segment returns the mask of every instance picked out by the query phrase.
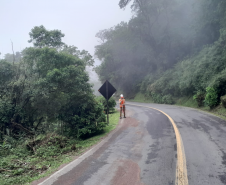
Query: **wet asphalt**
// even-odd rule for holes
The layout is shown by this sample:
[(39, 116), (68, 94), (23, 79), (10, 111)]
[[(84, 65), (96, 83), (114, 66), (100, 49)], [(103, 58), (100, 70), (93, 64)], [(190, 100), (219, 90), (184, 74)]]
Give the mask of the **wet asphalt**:
[[(70, 169), (64, 169), (57, 175), (51, 177), (41, 184), (68, 185), (155, 185), (171, 185), (175, 184), (177, 153), (176, 139), (173, 127), (171, 123), (166, 116), (156, 110), (126, 104), (127, 118), (120, 120), (119, 125), (116, 130), (111, 133), (97, 148), (83, 156), (77, 161), (70, 165)], [(219, 185), (226, 184), (226, 122), (219, 118), (209, 114), (188, 108), (166, 105), (134, 103), (130, 102), (133, 104), (153, 107), (161, 110), (168, 114), (175, 122), (180, 132), (183, 141), (187, 165), (188, 180), (190, 185)]]
[(226, 184), (226, 121), (223, 120), (211, 114), (201, 111), (195, 109), (177, 106), (153, 104), (132, 103), (145, 106), (150, 106), (161, 110), (168, 114), (175, 122), (180, 132), (183, 141), (185, 153), (186, 158), (187, 166), (188, 179), (189, 185), (221, 185)]

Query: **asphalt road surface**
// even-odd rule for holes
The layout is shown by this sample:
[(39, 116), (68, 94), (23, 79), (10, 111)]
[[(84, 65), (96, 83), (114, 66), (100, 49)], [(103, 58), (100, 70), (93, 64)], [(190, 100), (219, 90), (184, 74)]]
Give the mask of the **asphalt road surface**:
[[(203, 185), (221, 185), (226, 184), (226, 121), (207, 113), (188, 108), (166, 105), (135, 103), (130, 103), (134, 105), (126, 105), (127, 118), (120, 120), (118, 127), (106, 138), (102, 142), (70, 164), (54, 174), (43, 182), (42, 185), (137, 185), (172, 185), (176, 184)], [(179, 158), (183, 158), (184, 162), (181, 169), (188, 182), (180, 182), (180, 169), (178, 173)], [(179, 136), (177, 136), (176, 131), (173, 125), (173, 120), (178, 130)]]

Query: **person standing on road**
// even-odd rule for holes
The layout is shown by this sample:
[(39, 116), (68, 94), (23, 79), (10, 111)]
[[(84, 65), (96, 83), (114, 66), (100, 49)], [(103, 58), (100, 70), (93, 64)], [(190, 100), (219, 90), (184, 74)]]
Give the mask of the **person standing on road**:
[(122, 94), (121, 93), (121, 98), (119, 99), (120, 109), (120, 119), (122, 119), (122, 110), (124, 113), (124, 118), (126, 118), (125, 113), (125, 100)]

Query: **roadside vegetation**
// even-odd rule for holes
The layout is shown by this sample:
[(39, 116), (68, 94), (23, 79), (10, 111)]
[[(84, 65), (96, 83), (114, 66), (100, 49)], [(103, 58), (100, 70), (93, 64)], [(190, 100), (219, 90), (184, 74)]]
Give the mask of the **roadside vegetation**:
[(34, 136), (32, 139), (26, 139), (22, 138), (18, 140), (16, 140), (11, 137), (5, 137), (4, 143), (0, 145), (0, 154), (1, 158), (0, 163), (0, 184), (5, 185), (28, 184), (33, 181), (49, 175), (54, 172), (63, 164), (68, 163), (75, 159), (75, 157), (80, 155), (86, 151), (91, 147), (99, 142), (111, 131), (116, 128), (119, 120), (119, 114), (116, 110), (109, 115), (109, 124), (101, 131), (86, 138), (77, 138), (64, 136), (55, 132), (48, 133), (41, 135)]
[(0, 162), (0, 184), (4, 185), (13, 184), (24, 184), (49, 174), (55, 170), (63, 163), (71, 161), (73, 157), (79, 155), (91, 146), (95, 144), (117, 125), (119, 118), (118, 112), (114, 110), (115, 102), (112, 98), (109, 105), (111, 112), (109, 126), (106, 122), (106, 108), (105, 101), (99, 97), (95, 97), (86, 68), (92, 66), (94, 61), (91, 55), (85, 50), (80, 51), (74, 46), (68, 46), (60, 40), (65, 36), (60, 30), (48, 30), (43, 26), (37, 26), (31, 29), (29, 42), (33, 43), (33, 47), (26, 48), (21, 52), (16, 52), (16, 54), (7, 54), (4, 59), (0, 59)]
[(198, 1), (194, 0), (189, 1), (183, 0), (120, 0), (119, 5), (121, 9), (131, 7), (133, 15), (129, 22), (123, 22), (109, 29), (99, 31), (96, 35), (99, 39), (101, 43), (96, 46), (96, 56), (103, 62), (95, 69), (101, 80), (109, 79), (113, 85), (129, 99), (137, 101), (150, 102), (168, 104), (176, 104), (207, 109), (225, 114), (226, 102), (226, 1), (222, 0), (202, 0)]
[[(175, 103), (171, 104), (172, 105), (183, 106), (197, 109), (211, 113), (217, 116), (222, 118), (222, 119), (226, 120), (226, 110), (225, 106), (221, 103), (213, 108), (211, 108), (206, 104), (204, 102), (202, 106), (199, 106), (198, 102), (192, 96), (190, 97), (186, 96), (188, 97), (181, 97), (177, 99), (176, 98), (172, 101)], [(128, 101), (144, 103), (156, 103), (151, 97), (147, 97), (143, 94), (139, 93), (132, 99), (129, 99)], [(166, 102), (165, 104), (167, 104)]]

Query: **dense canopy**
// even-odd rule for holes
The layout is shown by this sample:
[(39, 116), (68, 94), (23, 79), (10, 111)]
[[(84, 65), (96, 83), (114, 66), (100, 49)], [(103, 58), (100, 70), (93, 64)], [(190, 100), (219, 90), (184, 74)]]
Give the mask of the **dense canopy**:
[(225, 69), (226, 65), (225, 50), (226, 20), (226, 2), (223, 0), (202, 0), (198, 1), (172, 0), (119, 0), (120, 9), (130, 5), (134, 15), (128, 23), (123, 22), (109, 29), (102, 30), (95, 35), (102, 43), (97, 45), (95, 55), (103, 62), (96, 69), (101, 81), (108, 79), (129, 98), (133, 98), (136, 94), (141, 92), (146, 96), (152, 98), (155, 102), (162, 103), (172, 102), (173, 99), (185, 96), (192, 96), (198, 94), (206, 95), (208, 87), (215, 89), (217, 100), (215, 105), (219, 103), (220, 97), (226, 94), (225, 86), (226, 82)]

